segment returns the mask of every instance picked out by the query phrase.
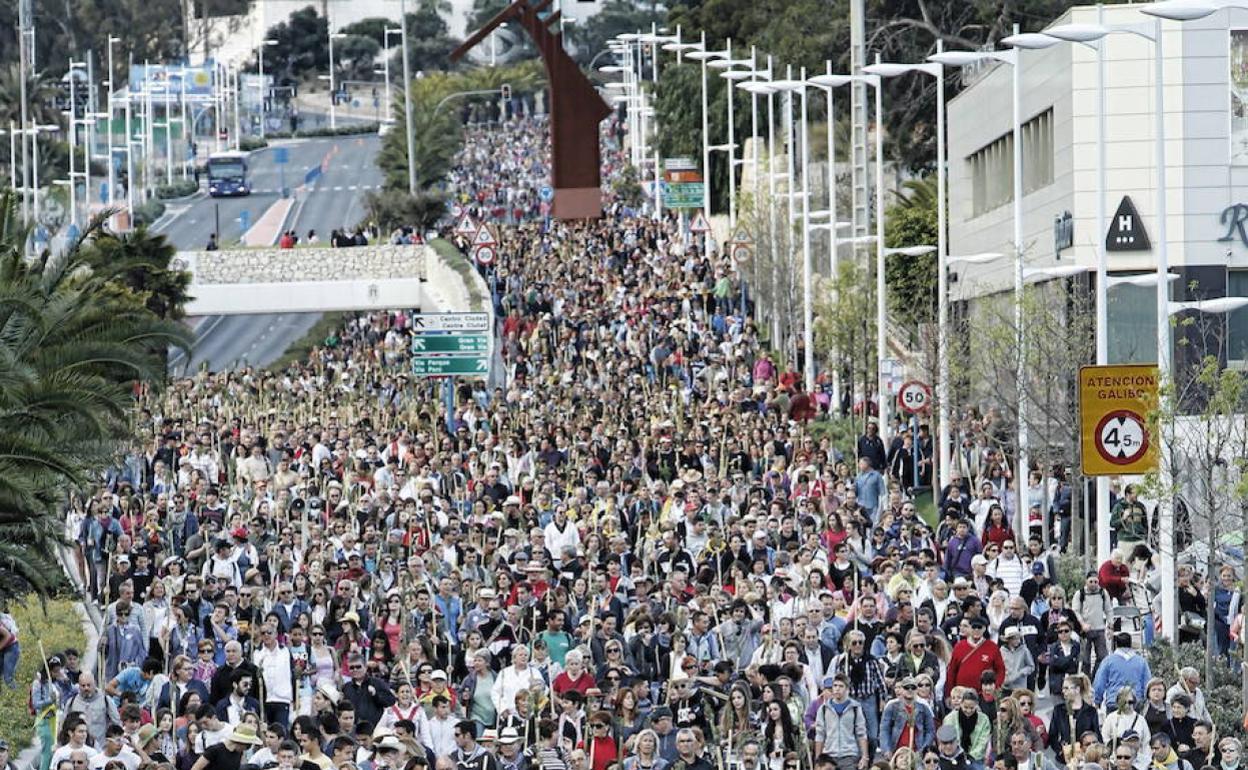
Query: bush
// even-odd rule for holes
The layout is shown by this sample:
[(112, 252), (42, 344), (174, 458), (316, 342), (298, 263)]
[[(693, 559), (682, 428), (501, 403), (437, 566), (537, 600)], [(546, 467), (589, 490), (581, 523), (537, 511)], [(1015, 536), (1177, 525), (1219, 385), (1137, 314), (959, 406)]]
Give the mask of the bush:
[[(1244, 739), (1243, 718), (1244, 713), (1241, 702), (1240, 676), (1230, 668), (1224, 658), (1218, 657), (1211, 662), (1211, 681), (1202, 681), (1201, 686), (1205, 694), (1207, 706), (1219, 736)], [(1166, 641), (1158, 640), (1145, 651), (1153, 676), (1161, 677), (1170, 685), (1178, 680), (1178, 669), (1192, 665), (1204, 676), (1205, 648), (1203, 644), (1185, 644), (1176, 648)]]
[(429, 230), (446, 214), (446, 201), (442, 194), (431, 191), (421, 191), (414, 197), (404, 190), (383, 190), (367, 194), (365, 204), (370, 220), (374, 222), (384, 235), (399, 227), (413, 226), (422, 232)]
[(14, 602), (10, 607), (10, 611), (18, 625), (22, 648), (16, 676), (18, 685), (16, 689), (0, 688), (0, 736), (10, 741), (12, 757), (16, 757), (24, 748), (33, 742), (33, 722), (28, 710), (27, 702), (29, 686), (43, 663), (40, 654), (40, 643), (45, 654), (51, 655), (72, 646), (82, 654), (86, 643), (79, 615), (73, 608), (73, 600), (68, 598), (56, 598), (48, 600), (45, 608), (35, 596), (28, 596), (23, 603)]
[(167, 200), (185, 197), (196, 193), (199, 189), (199, 185), (194, 179), (176, 180), (172, 185), (162, 185), (157, 187), (156, 192), (156, 197), (161, 200)]
[(136, 207), (133, 213), (132, 222), (133, 226), (146, 225), (150, 225), (162, 216), (166, 208), (165, 204), (159, 200), (154, 199), (146, 202)]
[(281, 139), (301, 137), (305, 138), (314, 137), (325, 137), (367, 134), (376, 134), (379, 129), (379, 124), (375, 122), (355, 124), (331, 128), (327, 127), (301, 130), (296, 134), (288, 132), (272, 132), (267, 134), (267, 139)]
[(245, 137), (240, 140), (239, 145), (241, 151), (248, 152), (266, 148), (269, 144), (266, 138), (252, 137)]

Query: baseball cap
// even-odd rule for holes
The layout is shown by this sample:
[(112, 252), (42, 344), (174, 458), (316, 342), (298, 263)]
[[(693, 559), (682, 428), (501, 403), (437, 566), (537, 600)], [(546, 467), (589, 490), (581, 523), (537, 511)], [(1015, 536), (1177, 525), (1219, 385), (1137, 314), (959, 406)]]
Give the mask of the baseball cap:
[(939, 742), (952, 743), (958, 741), (958, 736), (957, 729), (951, 725), (943, 725), (936, 731), (936, 737)]

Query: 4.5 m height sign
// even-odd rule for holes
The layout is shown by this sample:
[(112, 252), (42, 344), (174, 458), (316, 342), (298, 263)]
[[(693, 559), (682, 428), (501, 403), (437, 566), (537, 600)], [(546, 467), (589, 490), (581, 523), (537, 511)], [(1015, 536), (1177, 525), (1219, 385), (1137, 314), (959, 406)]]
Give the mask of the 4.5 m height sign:
[(1114, 366), (1083, 366), (1079, 373), (1080, 383), (1081, 465), (1083, 473), (1088, 476), (1139, 475), (1156, 469), (1158, 465), (1156, 442), (1150, 435), (1148, 413), (1157, 407), (1159, 374), (1156, 365), (1118, 365)]

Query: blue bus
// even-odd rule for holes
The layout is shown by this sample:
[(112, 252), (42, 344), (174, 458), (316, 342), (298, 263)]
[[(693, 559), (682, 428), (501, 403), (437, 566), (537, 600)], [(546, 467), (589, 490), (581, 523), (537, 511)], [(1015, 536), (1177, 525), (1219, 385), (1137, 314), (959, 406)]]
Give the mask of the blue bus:
[(211, 197), (246, 196), (252, 191), (247, 179), (247, 154), (242, 152), (230, 151), (210, 154), (207, 161), (207, 168), (209, 193)]

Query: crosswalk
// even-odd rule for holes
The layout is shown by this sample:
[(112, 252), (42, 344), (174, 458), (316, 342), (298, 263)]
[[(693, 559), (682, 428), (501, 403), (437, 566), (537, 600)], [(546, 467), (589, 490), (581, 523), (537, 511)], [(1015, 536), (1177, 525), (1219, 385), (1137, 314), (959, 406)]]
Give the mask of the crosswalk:
[[(382, 189), (382, 184), (353, 184), (351, 185), (319, 186), (309, 190), (304, 190), (304, 192), (314, 193), (321, 192), (365, 191)], [(273, 189), (253, 189), (252, 194), (280, 194), (281, 190), (275, 188)]]

